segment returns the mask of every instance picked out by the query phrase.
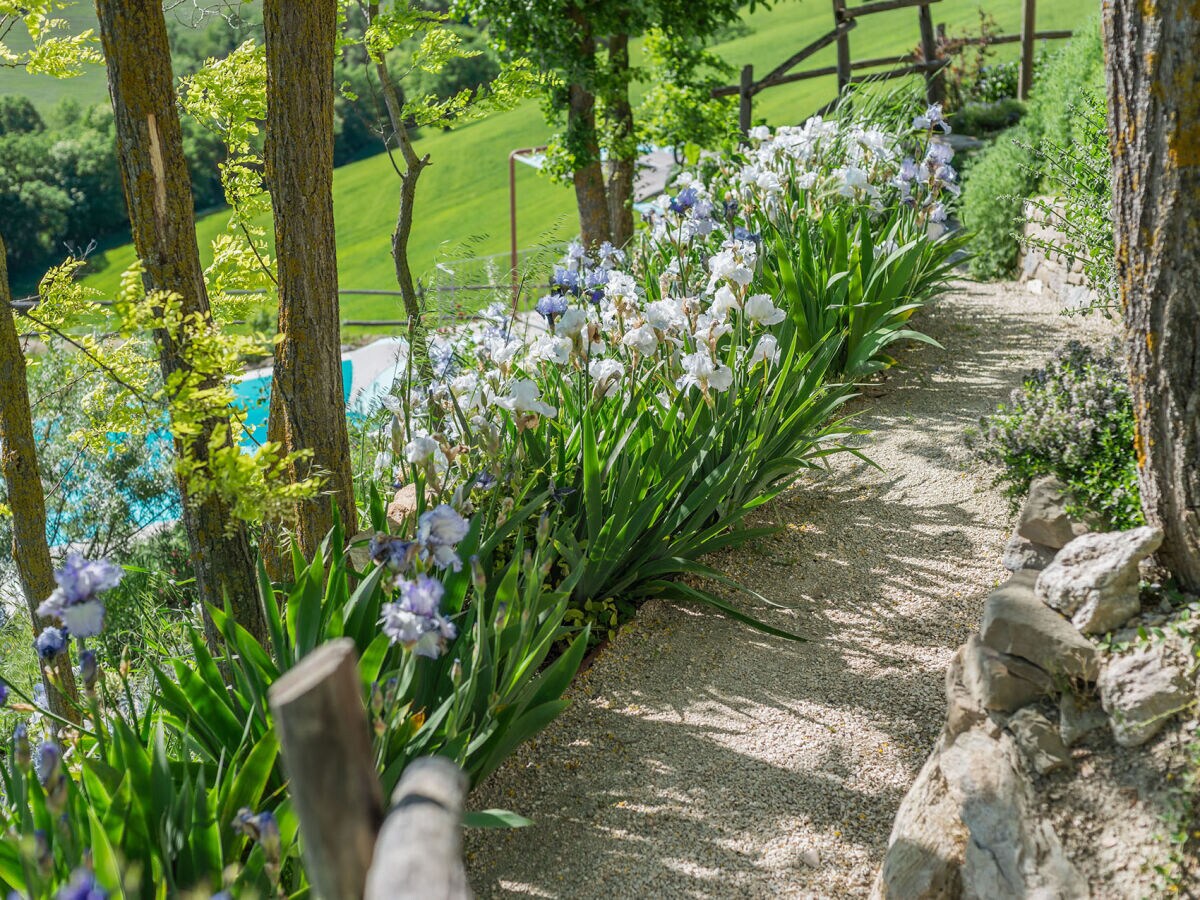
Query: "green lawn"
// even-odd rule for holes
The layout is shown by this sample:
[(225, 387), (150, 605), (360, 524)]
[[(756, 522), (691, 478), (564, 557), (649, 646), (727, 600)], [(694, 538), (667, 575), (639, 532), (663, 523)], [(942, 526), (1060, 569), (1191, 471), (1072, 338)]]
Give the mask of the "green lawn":
[[(508, 250), (508, 154), (512, 149), (542, 143), (549, 131), (535, 103), (528, 103), (514, 111), (449, 132), (426, 133), (417, 147), (434, 161), (421, 178), (410, 256), (415, 271), (429, 273), (436, 263)], [(398, 181), (386, 157), (377, 156), (339, 168), (334, 176), (340, 282), (343, 288), (391, 289), (395, 284), (389, 246), (398, 197)], [(751, 61), (760, 77), (796, 50), (832, 28), (830, 5), (819, 0), (778, 0), (772, 9), (744, 16), (751, 33), (727, 41), (715, 49), (737, 67)], [(521, 248), (568, 239), (576, 230), (571, 190), (550, 183), (526, 167), (518, 166), (519, 221), (517, 238)], [(864, 18), (850, 36), (854, 59), (900, 54), (914, 47), (918, 39), (916, 10), (904, 9)], [(827, 102), (836, 90), (832, 76), (770, 89), (755, 97), (754, 116), (774, 124), (797, 124)], [(950, 31), (977, 25), (979, 5), (987, 6), (1004, 34), (1018, 31), (1021, 0), (944, 0), (933, 7), (935, 22), (947, 22)], [(1097, 12), (1096, 0), (1058, 0), (1039, 9), (1039, 29), (1074, 28)], [(108, 294), (116, 289), (121, 271), (133, 261), (132, 249), (127, 245), (98, 253), (88, 283)], [(398, 299), (348, 296), (342, 300), (345, 318), (399, 318)], [(202, 252), (225, 225), (227, 214), (215, 213), (199, 219), (198, 230)], [(94, 90), (102, 100), (103, 84), (94, 74), (64, 84), (80, 91)], [(836, 51), (831, 47), (814, 56), (804, 67), (833, 65)], [(1017, 45), (998, 47), (997, 58), (1012, 57)], [(42, 81), (63, 90), (49, 79), (22, 78), (24, 83)], [(0, 88), (15, 90), (10, 81), (0, 80)]]

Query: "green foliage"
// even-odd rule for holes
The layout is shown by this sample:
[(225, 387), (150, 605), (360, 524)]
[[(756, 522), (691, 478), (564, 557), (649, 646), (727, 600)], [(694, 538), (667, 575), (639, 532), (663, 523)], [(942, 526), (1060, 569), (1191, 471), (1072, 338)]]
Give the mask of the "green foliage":
[[(43, 128), (40, 119), (25, 119), (0, 136), (0, 215), (12, 270), (31, 270), (61, 256), (63, 245), (76, 246), (81, 250), (97, 235), (122, 227), (126, 221), (124, 200), (116, 163), (111, 112), (96, 108), (67, 126)], [(33, 110), (16, 97), (8, 108), (15, 120)]]
[[(53, 14), (71, 5), (63, 0), (0, 0), (0, 66), (21, 66), (31, 74), (47, 75), (58, 78), (71, 78), (82, 74), (86, 65), (99, 63), (102, 59), (96, 47), (97, 39), (90, 28), (71, 34), (70, 22)], [(16, 51), (7, 43), (10, 33), (19, 21), (28, 37), (28, 49), (23, 52)]]
[(1112, 213), (1111, 162), (1105, 109), (1101, 101), (1093, 97), (1084, 99), (1072, 118), (1079, 138), (1064, 145), (1047, 138), (1038, 146), (1027, 148), (1039, 169), (1045, 173), (1045, 181), (1051, 197), (1049, 201), (1037, 198), (1030, 201), (1041, 220), (1050, 223), (1061, 236), (1053, 241), (1043, 238), (1021, 239), (1026, 243), (1048, 254), (1057, 254), (1069, 263), (1080, 263), (1088, 287), (1096, 293), (1096, 300), (1081, 311), (1085, 313), (1097, 310), (1110, 317), (1119, 309), (1120, 302), (1117, 279)]
[(0, 135), (37, 133), (45, 130), (45, 123), (32, 102), (26, 97), (5, 95), (0, 97)]
[(1025, 104), (1014, 98), (1004, 98), (993, 101), (966, 104), (952, 115), (950, 119), (954, 132), (979, 137), (986, 137), (1015, 125), (1021, 120), (1025, 113)]
[(702, 42), (694, 36), (678, 37), (658, 29), (652, 29), (646, 33), (643, 43), (647, 66), (646, 78), (649, 84), (637, 113), (640, 139), (663, 147), (693, 148), (690, 161), (694, 162), (700, 149), (718, 148), (730, 142), (737, 130), (736, 97), (713, 99), (712, 90), (727, 83), (734, 69), (715, 54), (705, 49)]
[(995, 143), (980, 154), (965, 174), (962, 207), (963, 224), (975, 234), (971, 272), (978, 278), (1004, 277), (1014, 269), (1019, 248), (1017, 236), (1024, 223), (1024, 201), (1036, 192), (1048, 188), (1044, 157), (1031, 160), (1027, 147), (1064, 147), (1090, 137), (1086, 120), (1075, 115), (1076, 110), (1104, 96), (1103, 52), (1098, 21), (1094, 20), (1079, 31), (1066, 47), (1048, 59), (1040, 72), (1024, 119), (997, 137)]
[(1038, 178), (1028, 167), (1028, 153), (1021, 146), (1032, 140), (1032, 132), (1023, 122), (1000, 134), (993, 145), (983, 151), (964, 172), (964, 186), (961, 210), (963, 223), (973, 234), (971, 274), (982, 279), (1009, 275), (1016, 265), (1019, 249), (1016, 234), (1023, 224), (1025, 199), (1037, 189)]
[(1121, 354), (1114, 348), (1103, 355), (1077, 342), (1068, 343), (1044, 367), (1029, 374), (1007, 403), (981, 420), (979, 428), (968, 433), (968, 441), (981, 458), (1002, 466), (998, 479), (1015, 508), (1024, 498), (1034, 477), (1053, 475), (1067, 485), (1080, 508), (1075, 512), (1101, 516), (1108, 528), (1123, 529), (1143, 524), (1135, 452), (1135, 426), (1130, 392)]

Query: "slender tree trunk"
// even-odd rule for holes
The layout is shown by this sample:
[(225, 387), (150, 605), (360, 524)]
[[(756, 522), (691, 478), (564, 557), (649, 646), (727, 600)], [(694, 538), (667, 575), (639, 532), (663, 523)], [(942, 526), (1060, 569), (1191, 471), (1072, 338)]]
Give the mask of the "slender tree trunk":
[[(36, 450), (28, 392), (26, 363), (14, 322), (7, 273), (5, 244), (0, 237), (0, 461), (13, 521), (13, 556), (35, 636), (50, 622), (37, 615), (37, 608), (56, 588), (48, 545), (45, 500)], [(80, 721), (76, 705), (77, 693), (69, 654), (64, 650), (55, 657), (51, 665), (61, 689), (41, 671), (51, 711), (74, 722)]]
[(1127, 350), (1137, 426), (1137, 448), (1142, 504), (1148, 521), (1161, 526), (1166, 536), (1158, 557), (1186, 589), (1200, 593), (1200, 216), (1200, 5), (1156, 0), (1105, 0), (1104, 11), (1111, 144), (1114, 164), (1113, 193), (1117, 268), (1124, 311)]
[[(580, 222), (581, 240), (585, 247), (592, 247), (612, 239), (612, 231), (596, 124), (595, 95), (588, 87), (577, 81), (568, 86), (568, 113), (567, 136), (569, 148), (578, 161), (572, 173)], [(586, 19), (580, 10), (572, 9), (567, 13), (579, 30), (579, 55), (595, 70), (596, 43)]]
[(629, 97), (629, 83), (630, 77), (628, 43), (630, 38), (626, 33), (612, 36), (609, 43), (609, 63), (613, 89), (609, 110), (615, 130), (607, 191), (612, 243), (621, 248), (632, 238), (634, 228), (633, 203), (638, 153), (633, 112)]
[[(424, 312), (416, 290), (408, 256), (408, 246), (412, 229), (417, 183), (424, 168), (430, 164), (429, 155), (422, 157), (417, 154), (404, 120), (401, 93), (387, 66), (386, 59), (381, 56), (374, 63), (388, 116), (390, 128), (403, 160), (403, 168), (400, 172), (401, 183), (396, 227), (392, 237), (392, 252), (397, 280), (408, 319), (408, 339), (416, 370), (427, 384), (433, 375), (422, 317)], [(374, 21), (378, 13), (378, 3), (369, 3), (365, 12), (368, 24)]]
[[(279, 291), (279, 327), (283, 337), (275, 349), (268, 436), (290, 452), (309, 451), (312, 457), (296, 462), (291, 473), (296, 481), (320, 473), (346, 527), (353, 534), (357, 524), (342, 372), (332, 189), (334, 100), (333, 69), (338, 0), (265, 0), (264, 31), (267, 62), (267, 118), (265, 156), (274, 217)], [(312, 556), (333, 524), (330, 497), (321, 495), (296, 505), (295, 536), (303, 555)]]
[[(143, 279), (146, 292), (167, 291), (179, 296), (182, 314), (212, 320), (197, 244), (189, 173), (183, 149), (165, 20), (160, 0), (96, 0), (115, 120), (118, 155), (135, 246), (144, 268)], [(237, 621), (264, 644), (269, 639), (259, 598), (254, 556), (245, 525), (235, 520), (223, 499), (210, 494), (199, 501), (192, 497), (185, 477), (179, 476), (184, 522), (200, 602), (222, 608), (228, 600)], [(187, 369), (187, 327), (175, 335), (164, 327), (155, 334), (164, 381)], [(178, 458), (206, 462), (214, 432), (229, 423), (213, 419), (186, 440), (174, 438)], [(219, 636), (205, 608), (206, 637), (215, 650), (220, 645)]]

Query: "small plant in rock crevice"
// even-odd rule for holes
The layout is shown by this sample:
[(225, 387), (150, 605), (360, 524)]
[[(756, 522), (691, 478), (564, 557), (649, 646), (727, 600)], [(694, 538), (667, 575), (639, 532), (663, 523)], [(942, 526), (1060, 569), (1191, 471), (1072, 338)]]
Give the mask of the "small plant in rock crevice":
[(1143, 524), (1134, 448), (1134, 421), (1128, 380), (1115, 348), (1103, 354), (1075, 341), (1070, 341), (1043, 368), (1030, 373), (997, 412), (982, 418), (978, 428), (967, 431), (967, 443), (982, 459), (1002, 466), (997, 481), (1005, 484), (1004, 493), (1016, 508), (1026, 495), (1034, 478), (1052, 474), (1066, 484), (1079, 508), (1072, 512), (1099, 514), (1108, 528), (1121, 529)]

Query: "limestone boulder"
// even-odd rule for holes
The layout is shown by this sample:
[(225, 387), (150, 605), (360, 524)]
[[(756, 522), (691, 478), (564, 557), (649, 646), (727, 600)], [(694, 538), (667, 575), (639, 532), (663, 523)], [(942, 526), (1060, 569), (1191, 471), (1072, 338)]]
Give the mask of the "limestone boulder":
[(1043, 570), (1054, 558), (1056, 550), (1033, 542), (1015, 532), (1005, 547), (1002, 559), (1002, 565), (1011, 572), (1028, 569), (1035, 570)]
[(945, 898), (983, 898), (999, 900), (1033, 897), (1072, 900), (1089, 896), (1085, 881), (1066, 856), (1054, 828), (1039, 815), (1032, 788), (1020, 765), (1017, 745), (1010, 734), (971, 727), (950, 746), (939, 745), (900, 806), (885, 858), (871, 895), (879, 900), (931, 900)]
[(1159, 733), (1173, 715), (1188, 706), (1193, 700), (1192, 686), (1186, 674), (1185, 653), (1167, 641), (1137, 644), (1131, 651), (1109, 658), (1100, 675), (1098, 684), (1102, 706), (1110, 718), (1115, 739), (1119, 744), (1129, 747), (1144, 744)]
[(387, 509), (387, 518), (393, 529), (399, 531), (407, 525), (411, 527), (418, 507), (418, 498), (416, 485), (411, 483), (401, 487), (395, 494)]
[(1054, 549), (1059, 549), (1087, 530), (1086, 525), (1071, 518), (1067, 511), (1069, 496), (1068, 488), (1058, 479), (1052, 476), (1044, 476), (1036, 479), (1031, 483), (1029, 494), (1021, 510), (1017, 525), (1017, 534), (1030, 542)]
[(1066, 620), (1037, 597), (1034, 589), (1039, 574), (1034, 571), (1020, 571), (990, 594), (986, 603), (980, 634), (983, 644), (999, 652), (1027, 660), (1051, 676), (1091, 682), (1099, 675), (1099, 665), (1095, 647)]
[(1107, 725), (1108, 719), (1103, 709), (1095, 698), (1077, 696), (1071, 692), (1065, 692), (1059, 701), (1059, 733), (1066, 747), (1074, 746), (1090, 734)]
[(1053, 680), (1046, 672), (1026, 660), (998, 651), (982, 642), (977, 635), (973, 635), (961, 649), (963, 677), (965, 685), (980, 706), (988, 711), (1011, 712), (1052, 693), (1054, 689)]
[(1029, 766), (1041, 776), (1069, 765), (1071, 758), (1057, 727), (1039, 711), (1026, 706), (1010, 718), (1007, 725)]
[(1036, 587), (1038, 595), (1051, 607), (1070, 617), (1077, 628), (1086, 634), (1102, 634), (1119, 628), (1139, 612), (1139, 564), (1160, 546), (1164, 536), (1160, 528), (1147, 526), (1120, 532), (1084, 534), (1064, 546), (1038, 577)]

